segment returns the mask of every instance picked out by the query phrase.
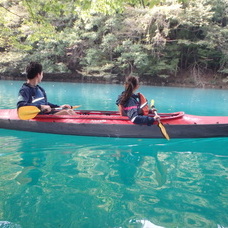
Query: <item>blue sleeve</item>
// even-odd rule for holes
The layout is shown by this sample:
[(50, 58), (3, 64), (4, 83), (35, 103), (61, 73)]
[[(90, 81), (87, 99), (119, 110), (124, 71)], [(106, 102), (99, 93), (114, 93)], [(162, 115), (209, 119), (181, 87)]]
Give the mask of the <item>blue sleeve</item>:
[(34, 104), (32, 104), (32, 100), (31, 99), (32, 95), (30, 93), (31, 91), (30, 90), (21, 88), (18, 95), (17, 109), (23, 106), (34, 106)]
[(56, 108), (61, 107), (59, 105), (50, 103), (51, 102), (46, 103), (52, 108)]
[(136, 116), (133, 122), (133, 123), (138, 124), (145, 124), (143, 125), (147, 124), (149, 126), (153, 124), (155, 120), (154, 119), (153, 117), (145, 116), (137, 115), (139, 116)]

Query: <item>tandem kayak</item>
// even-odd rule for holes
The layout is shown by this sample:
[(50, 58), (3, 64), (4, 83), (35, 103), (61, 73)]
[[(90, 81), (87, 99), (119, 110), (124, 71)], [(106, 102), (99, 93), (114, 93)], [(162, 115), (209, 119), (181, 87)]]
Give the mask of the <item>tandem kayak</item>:
[[(68, 115), (38, 115), (34, 118), (29, 120), (22, 120), (18, 118), (17, 109), (2, 109), (0, 112), (0, 128), (24, 131), (59, 134), (85, 136), (117, 137), (132, 138), (164, 138), (156, 122), (152, 126), (134, 124), (125, 116), (120, 116), (117, 111), (105, 111), (83, 110), (79, 110), (75, 111), (75, 115), (70, 116)], [(195, 138), (218, 137), (228, 137), (228, 116), (203, 116), (189, 115), (182, 112), (176, 112), (174, 113), (158, 113), (161, 117), (161, 121), (170, 137), (171, 138)]]

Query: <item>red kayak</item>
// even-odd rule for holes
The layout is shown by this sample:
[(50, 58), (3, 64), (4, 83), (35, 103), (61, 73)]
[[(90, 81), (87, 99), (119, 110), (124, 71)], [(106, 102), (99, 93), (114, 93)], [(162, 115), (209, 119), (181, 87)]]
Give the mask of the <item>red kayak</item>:
[[(22, 120), (18, 118), (17, 111), (16, 109), (2, 109), (0, 112), (0, 128), (24, 131), (72, 135), (91, 136), (114, 137), (141, 138), (160, 138), (164, 137), (160, 130), (156, 122), (151, 126), (133, 124), (126, 116), (120, 116), (118, 112), (112, 111), (76, 110), (74, 116), (38, 115), (34, 118), (29, 120)], [(176, 112), (174, 113), (159, 113), (162, 122), (170, 138), (194, 138), (217, 137), (228, 137), (228, 116), (198, 116), (185, 114), (184, 112)]]

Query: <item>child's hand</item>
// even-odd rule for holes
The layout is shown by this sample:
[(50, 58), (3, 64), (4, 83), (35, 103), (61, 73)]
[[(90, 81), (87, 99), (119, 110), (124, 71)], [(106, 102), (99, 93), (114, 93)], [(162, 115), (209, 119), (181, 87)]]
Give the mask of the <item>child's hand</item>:
[(154, 118), (156, 121), (160, 121), (160, 116), (156, 114), (155, 114)]
[(157, 109), (156, 108), (152, 108), (151, 110), (153, 114), (156, 110), (157, 113)]
[(63, 104), (65, 105), (61, 105), (60, 108), (65, 109), (71, 109), (73, 107), (67, 104)]
[(51, 108), (49, 105), (41, 105), (41, 111), (45, 113), (47, 113), (51, 112), (52, 109)]

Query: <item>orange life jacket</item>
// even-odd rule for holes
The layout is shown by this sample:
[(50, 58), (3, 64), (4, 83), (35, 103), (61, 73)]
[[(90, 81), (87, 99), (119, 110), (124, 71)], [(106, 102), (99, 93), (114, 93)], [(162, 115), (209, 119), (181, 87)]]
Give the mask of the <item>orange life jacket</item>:
[[(149, 113), (149, 109), (148, 102), (144, 95), (140, 93), (138, 93), (140, 105), (140, 108), (143, 115), (148, 115)], [(124, 110), (124, 107), (122, 105), (118, 105), (120, 114), (122, 116), (126, 116), (126, 114)]]
[(149, 113), (149, 109), (148, 102), (144, 95), (140, 93), (138, 93), (139, 98), (140, 102), (140, 108), (141, 110), (143, 115), (148, 115)]

